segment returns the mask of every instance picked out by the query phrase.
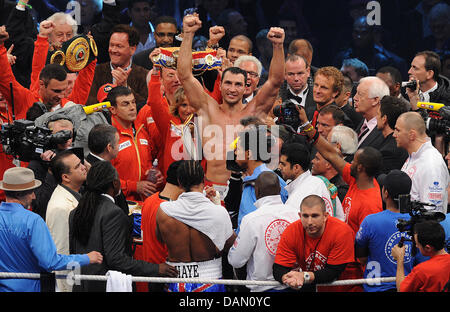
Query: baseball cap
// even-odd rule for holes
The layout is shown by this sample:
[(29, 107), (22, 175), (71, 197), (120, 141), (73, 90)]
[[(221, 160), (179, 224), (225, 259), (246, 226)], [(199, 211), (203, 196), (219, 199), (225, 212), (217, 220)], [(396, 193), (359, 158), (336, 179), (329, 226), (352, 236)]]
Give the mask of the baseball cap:
[(380, 187), (384, 186), (388, 193), (390, 197), (394, 199), (398, 199), (398, 196), (404, 194), (410, 194), (412, 183), (411, 179), (406, 173), (402, 171), (397, 169), (393, 169), (387, 174), (382, 174), (376, 179), (380, 185)]
[(103, 85), (98, 89), (97, 98), (97, 99), (99, 103), (105, 101), (106, 97), (107, 98), (109, 91), (113, 88), (117, 86), (114, 84), (108, 83)]

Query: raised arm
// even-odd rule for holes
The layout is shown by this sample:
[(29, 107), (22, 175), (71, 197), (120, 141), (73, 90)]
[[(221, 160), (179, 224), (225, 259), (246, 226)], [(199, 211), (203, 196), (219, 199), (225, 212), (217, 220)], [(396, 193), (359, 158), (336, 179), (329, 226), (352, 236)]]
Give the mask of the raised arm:
[(347, 163), (340, 155), (337, 149), (318, 133), (317, 129), (314, 128), (309, 122), (304, 109), (296, 106), (299, 113), (299, 117), (303, 125), (306, 123), (306, 127), (303, 130), (309, 138), (315, 141), (315, 146), (318, 152), (328, 161), (329, 161), (338, 172), (341, 173)]
[(191, 106), (197, 111), (202, 110), (206, 110), (208, 102), (208, 97), (203, 87), (197, 79), (193, 76), (192, 69), (192, 43), (196, 31), (201, 28), (202, 24), (197, 15), (186, 15), (183, 20), (183, 39), (180, 47), (178, 60), (177, 63), (177, 74), (180, 81), (184, 88), (185, 94), (188, 99)]
[[(284, 42), (285, 34), (283, 29), (278, 27), (271, 27), (266, 37), (272, 42), (273, 50), (273, 54), (270, 65), (268, 79), (259, 90), (255, 98), (255, 101), (250, 108), (255, 110), (255, 113), (267, 115), (272, 108), (275, 101), (278, 95), (279, 89), (284, 82), (285, 66), (285, 60), (283, 44)], [(259, 116), (262, 117), (266, 116)]]

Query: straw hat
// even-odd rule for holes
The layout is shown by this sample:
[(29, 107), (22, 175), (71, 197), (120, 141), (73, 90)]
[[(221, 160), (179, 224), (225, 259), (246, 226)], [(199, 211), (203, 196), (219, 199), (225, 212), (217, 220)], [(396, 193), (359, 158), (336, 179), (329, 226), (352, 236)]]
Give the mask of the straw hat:
[(35, 189), (41, 185), (41, 181), (35, 179), (34, 173), (31, 169), (27, 168), (19, 167), (12, 167), (5, 171), (3, 177), (3, 181), (0, 181), (0, 189), (7, 191), (23, 191)]

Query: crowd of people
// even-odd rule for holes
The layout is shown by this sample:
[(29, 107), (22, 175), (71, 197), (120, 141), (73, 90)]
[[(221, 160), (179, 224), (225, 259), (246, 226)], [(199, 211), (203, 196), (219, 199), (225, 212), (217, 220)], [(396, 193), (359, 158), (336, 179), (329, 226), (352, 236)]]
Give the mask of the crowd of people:
[[(0, 291), (26, 292), (33, 291), (89, 292), (122, 291), (111, 286), (116, 272), (134, 276), (279, 281), (271, 286), (186, 283), (130, 283), (126, 290), (145, 292), (409, 292), (450, 290), (450, 214), (448, 210), (450, 115), (446, 109), (450, 104), (450, 6), (446, 1), (424, 0), (403, 14), (393, 13), (398, 1), (381, 1), (382, 15), (386, 10), (416, 31), (413, 40), (410, 34), (389, 33), (369, 20), (367, 1), (347, 1), (344, 8), (351, 19), (349, 31), (337, 27), (333, 39), (321, 36), (304, 17), (318, 9), (305, 2), (286, 0), (268, 5), (263, 1), (211, 1), (103, 0), (75, 1), (81, 9), (81, 21), (69, 9), (67, 1), (0, 0), (0, 119), (2, 124), (0, 162), (0, 272), (42, 273), (79, 271), (83, 274), (108, 276), (108, 281), (58, 279), (49, 285), (36, 279), (0, 278)], [(396, 276), (396, 282), (330, 286), (320, 285), (339, 280)]]

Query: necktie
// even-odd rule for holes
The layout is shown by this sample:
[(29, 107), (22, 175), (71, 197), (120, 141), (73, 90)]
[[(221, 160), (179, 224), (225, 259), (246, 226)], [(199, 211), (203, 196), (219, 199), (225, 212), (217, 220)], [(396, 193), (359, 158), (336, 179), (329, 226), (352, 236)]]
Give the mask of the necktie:
[(359, 140), (367, 133), (369, 129), (366, 123), (363, 123), (362, 127), (361, 128), (358, 136), (358, 140)]

